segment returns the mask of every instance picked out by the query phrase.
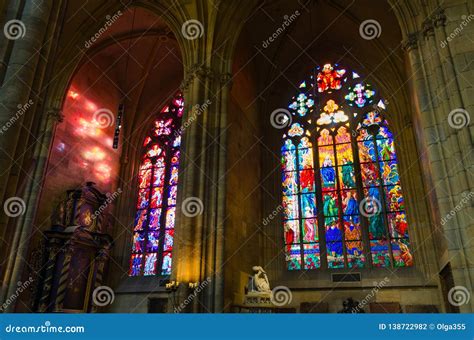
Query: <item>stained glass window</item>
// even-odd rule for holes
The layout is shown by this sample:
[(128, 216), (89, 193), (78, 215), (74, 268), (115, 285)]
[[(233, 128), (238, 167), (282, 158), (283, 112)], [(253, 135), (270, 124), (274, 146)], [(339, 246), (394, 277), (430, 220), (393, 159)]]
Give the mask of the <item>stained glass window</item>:
[(148, 135), (144, 138), (141, 164), (138, 171), (138, 190), (135, 221), (133, 229), (132, 248), (130, 263), (129, 276), (170, 275), (171, 269), (175, 216), (180, 147), (180, 131), (184, 102), (181, 94), (177, 94), (156, 116)]
[(396, 267), (412, 266), (413, 262), (407, 229), (408, 225), (398, 170), (394, 139), (386, 119), (386, 103), (375, 89), (357, 73), (336, 65), (327, 64), (313, 70), (312, 74), (300, 84), (298, 93), (290, 102), (291, 123), (288, 130), (283, 136), (282, 156), (283, 214), (283, 225), (286, 260), (288, 270), (328, 268)]

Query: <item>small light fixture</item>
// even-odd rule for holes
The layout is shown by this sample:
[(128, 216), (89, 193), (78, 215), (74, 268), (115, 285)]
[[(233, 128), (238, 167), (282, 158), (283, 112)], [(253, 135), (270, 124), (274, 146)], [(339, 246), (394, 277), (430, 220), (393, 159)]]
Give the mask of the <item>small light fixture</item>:
[(188, 286), (189, 286), (190, 289), (195, 289), (199, 286), (199, 282), (196, 282), (192, 283), (194, 282), (189, 282)]
[(179, 283), (178, 281), (170, 281), (168, 284), (167, 282), (165, 286), (168, 291), (176, 291), (178, 289)]

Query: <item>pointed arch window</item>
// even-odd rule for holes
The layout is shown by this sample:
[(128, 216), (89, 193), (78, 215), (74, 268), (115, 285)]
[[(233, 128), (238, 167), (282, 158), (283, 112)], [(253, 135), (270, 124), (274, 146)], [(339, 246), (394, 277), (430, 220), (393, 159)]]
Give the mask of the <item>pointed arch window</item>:
[(176, 205), (181, 136), (180, 132), (184, 103), (182, 95), (178, 93), (157, 115), (148, 134), (144, 140), (141, 162), (138, 173), (138, 190), (135, 221), (133, 229), (132, 252), (130, 260), (129, 276), (169, 275), (171, 271)]
[(287, 266), (288, 270), (327, 268), (397, 267), (413, 266), (413, 259), (410, 249), (403, 195), (398, 173), (398, 168), (393, 136), (386, 119), (386, 104), (377, 91), (356, 73), (336, 65), (327, 64), (313, 70), (311, 75), (299, 85), (299, 92), (289, 103), (288, 131), (283, 135), (282, 157), (283, 213), (283, 227)]

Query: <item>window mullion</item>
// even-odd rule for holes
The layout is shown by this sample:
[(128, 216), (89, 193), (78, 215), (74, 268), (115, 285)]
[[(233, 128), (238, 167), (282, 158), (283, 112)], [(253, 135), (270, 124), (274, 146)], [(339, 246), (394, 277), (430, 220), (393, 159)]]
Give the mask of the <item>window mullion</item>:
[(319, 161), (319, 147), (318, 142), (319, 134), (316, 133), (313, 145), (313, 166), (315, 178), (315, 189), (317, 209), (317, 220), (318, 224), (317, 228), (319, 243), (321, 268), (328, 268), (326, 244), (324, 219), (322, 207), (323, 207), (321, 180), (320, 168)]
[[(359, 145), (357, 139), (357, 133), (352, 133), (351, 134), (351, 142), (353, 150), (354, 163), (354, 167), (356, 180), (356, 187), (358, 198), (358, 202), (360, 208), (360, 203), (365, 197), (363, 189), (364, 187), (363, 185), (361, 167), (359, 153)], [(364, 246), (364, 250), (363, 252), (366, 258), (366, 262), (371, 268), (372, 264), (372, 259), (370, 243), (369, 230), (368, 218), (361, 213), (359, 208), (358, 212), (361, 230), (362, 242)], [(356, 132), (356, 129), (352, 129), (353, 132)]]
[(389, 257), (391, 262), (391, 266), (394, 267), (394, 262), (390, 235), (390, 231), (388, 225), (388, 216), (386, 208), (385, 187), (380, 165), (379, 151), (378, 149), (376, 135), (378, 128), (372, 135), (376, 160), (376, 168), (378, 172), (379, 178), (379, 192), (380, 198), (381, 212), (385, 229), (385, 232), (389, 254)]

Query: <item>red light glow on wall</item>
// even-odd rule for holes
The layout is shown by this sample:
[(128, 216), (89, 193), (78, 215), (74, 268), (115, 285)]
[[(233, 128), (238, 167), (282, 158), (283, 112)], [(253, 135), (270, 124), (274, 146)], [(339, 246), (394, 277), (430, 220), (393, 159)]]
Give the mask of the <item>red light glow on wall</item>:
[[(113, 100), (102, 101), (104, 97), (89, 90), (84, 92), (77, 86), (72, 85), (67, 93), (66, 99), (63, 108), (65, 118), (63, 122), (57, 126), (52, 153), (50, 159), (48, 182), (55, 180), (65, 186), (64, 191), (71, 188), (67, 186), (67, 182), (77, 182), (82, 183), (89, 181), (95, 182), (101, 190), (113, 192), (118, 172), (120, 150), (113, 150), (112, 145), (114, 130), (114, 121), (117, 108)], [(111, 113), (107, 117), (112, 124), (104, 124), (103, 117), (98, 117), (102, 112)], [(96, 98), (100, 98), (100, 102)]]

